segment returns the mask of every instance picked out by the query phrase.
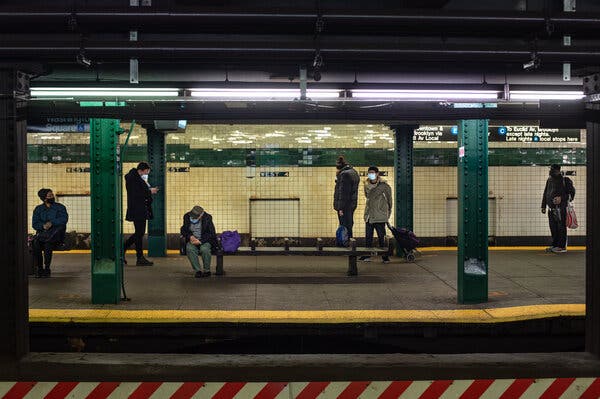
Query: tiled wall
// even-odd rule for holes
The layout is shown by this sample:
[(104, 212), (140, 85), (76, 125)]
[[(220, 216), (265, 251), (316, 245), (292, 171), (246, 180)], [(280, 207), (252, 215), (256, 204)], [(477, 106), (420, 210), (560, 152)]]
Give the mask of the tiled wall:
[[(301, 237), (332, 237), (339, 222), (331, 205), (335, 180), (334, 157), (342, 151), (360, 172), (365, 173), (369, 164), (376, 164), (389, 175), (385, 176), (394, 191), (393, 154), (389, 130), (380, 125), (336, 125), (327, 130), (322, 127), (300, 126), (248, 126), (189, 125), (186, 134), (169, 134), (167, 138), (168, 147), (167, 202), (167, 232), (178, 233), (182, 215), (195, 205), (200, 205), (213, 215), (217, 231), (236, 229), (243, 233), (250, 233), (251, 199), (298, 199), (298, 216), (286, 218), (284, 210), (274, 211), (271, 216), (260, 212), (255, 216), (264, 218), (256, 226), (265, 232), (271, 224), (275, 232), (279, 226), (297, 223)], [(585, 145), (581, 143), (565, 145), (543, 143), (531, 144), (492, 143), (490, 147), (489, 196), (494, 199), (495, 230), (498, 236), (548, 236), (547, 217), (540, 213), (540, 202), (550, 162), (572, 163), (563, 169), (577, 173), (572, 178), (578, 191), (575, 203), (581, 227), (570, 235), (585, 235)], [(42, 140), (40, 136), (29, 134), (28, 201), (29, 216), (38, 203), (37, 190), (42, 187), (52, 188), (69, 206), (70, 219), (69, 230), (89, 232), (89, 207), (85, 199), (89, 191), (88, 154), (89, 137), (84, 134), (62, 134), (58, 140)], [(415, 234), (426, 237), (444, 237), (452, 234), (452, 198), (456, 197), (456, 143), (417, 143), (415, 147), (414, 194)], [(124, 167), (125, 173), (140, 160), (144, 160), (146, 136), (143, 130), (135, 128)], [(361, 191), (358, 208), (355, 214), (355, 236), (364, 236), (363, 214), (365, 201)], [(125, 223), (125, 233), (133, 231), (130, 223)]]

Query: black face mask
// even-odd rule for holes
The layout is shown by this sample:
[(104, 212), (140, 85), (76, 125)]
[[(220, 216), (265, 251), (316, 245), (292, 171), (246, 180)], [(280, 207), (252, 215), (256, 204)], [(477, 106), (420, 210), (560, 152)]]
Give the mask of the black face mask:
[(47, 200), (46, 198), (46, 202), (49, 204), (51, 204), (55, 203), (55, 198), (49, 198)]

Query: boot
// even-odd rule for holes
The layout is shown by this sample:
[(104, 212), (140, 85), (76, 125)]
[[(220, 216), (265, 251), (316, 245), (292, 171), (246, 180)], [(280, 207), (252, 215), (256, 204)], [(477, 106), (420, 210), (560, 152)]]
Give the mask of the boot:
[(137, 259), (136, 265), (139, 266), (151, 266), (154, 264), (153, 262), (148, 260), (144, 257), (141, 257)]

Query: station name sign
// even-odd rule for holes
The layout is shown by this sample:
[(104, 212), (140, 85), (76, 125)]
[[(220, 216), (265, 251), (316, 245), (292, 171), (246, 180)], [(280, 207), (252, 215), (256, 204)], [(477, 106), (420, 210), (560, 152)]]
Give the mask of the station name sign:
[[(494, 142), (539, 142), (568, 143), (580, 142), (580, 129), (556, 129), (540, 128), (539, 126), (527, 125), (520, 126), (516, 125), (508, 126), (488, 126), (488, 140)], [(422, 126), (414, 131), (413, 142), (448, 142), (457, 141), (458, 131), (458, 126), (450, 126), (439, 125), (435, 126)]]

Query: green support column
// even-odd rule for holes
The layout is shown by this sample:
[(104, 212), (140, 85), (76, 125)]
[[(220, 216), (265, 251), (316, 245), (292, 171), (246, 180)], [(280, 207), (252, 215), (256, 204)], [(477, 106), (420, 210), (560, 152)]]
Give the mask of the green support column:
[[(414, 130), (419, 127), (416, 125), (403, 125), (399, 126), (391, 126), (395, 133), (395, 155), (394, 159), (395, 181), (395, 225), (400, 228), (404, 228), (413, 231), (413, 140)], [(404, 256), (398, 247), (395, 253), (399, 256)]]
[(119, 302), (121, 297), (122, 262), (121, 237), (121, 204), (122, 200), (119, 159), (119, 135), (121, 131), (118, 120), (108, 119), (91, 119), (90, 124), (91, 165), (90, 178), (91, 195), (92, 255), (92, 304), (114, 304)]
[(148, 255), (151, 257), (165, 257), (167, 248), (166, 225), (166, 154), (165, 133), (152, 128), (147, 128), (147, 141), (148, 159), (151, 169), (149, 177), (149, 182), (152, 187), (159, 187), (158, 193), (153, 196), (153, 202), (152, 206), (153, 214), (153, 219), (148, 222)]
[(458, 303), (479, 303), (488, 301), (488, 120), (464, 120), (459, 122), (458, 143), (458, 191), (458, 299)]

